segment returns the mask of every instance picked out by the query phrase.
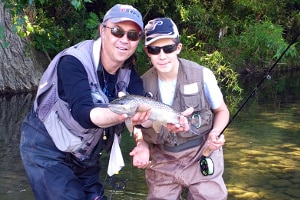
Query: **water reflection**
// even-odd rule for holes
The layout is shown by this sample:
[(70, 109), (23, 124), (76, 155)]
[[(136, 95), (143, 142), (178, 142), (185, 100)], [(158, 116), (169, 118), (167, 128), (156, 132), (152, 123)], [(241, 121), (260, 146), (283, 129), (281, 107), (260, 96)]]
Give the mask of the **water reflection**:
[[(279, 199), (283, 200), (294, 199), (300, 199), (300, 128), (299, 121), (300, 109), (299, 74), (297, 78), (289, 79), (294, 83), (298, 81), (298, 88), (287, 89), (293, 92), (281, 93), (278, 88), (278, 85), (271, 85), (268, 90), (261, 88), (255, 98), (251, 99), (245, 107), (230, 125), (225, 132), (226, 138), (226, 144), (224, 148), (225, 160), (225, 170), (224, 177), (229, 193), (229, 199), (239, 199), (243, 200), (252, 199)], [(30, 108), (33, 100), (33, 95), (29, 94), (7, 97), (0, 97), (0, 199), (18, 199), (29, 200), (34, 199), (23, 168), (19, 154), (20, 125), (24, 117)], [(106, 171), (105, 167), (108, 161), (108, 156), (104, 151), (102, 158), (103, 169), (101, 174), (106, 186), (106, 194), (114, 200), (129, 199), (133, 200), (146, 199), (147, 188), (145, 183), (143, 170), (140, 170), (131, 166), (131, 157), (127, 155), (134, 145), (133, 139), (129, 137), (129, 134), (123, 134), (123, 138), (121, 146), (126, 165), (116, 177), (115, 183), (125, 187), (113, 187), (112, 180), (105, 179), (106, 175)], [(273, 81), (280, 84), (280, 79), (277, 79)], [(265, 93), (271, 94), (266, 100)]]
[(283, 200), (292, 199), (300, 199), (300, 172), (299, 168), (300, 164), (300, 142), (299, 138), (300, 129), (299, 120), (300, 108), (298, 103), (283, 106), (279, 109), (274, 109), (273, 105), (252, 105), (251, 110), (240, 115), (238, 120), (226, 131), (227, 136), (226, 145), (224, 150), (226, 162), (224, 178), (225, 178), (231, 199), (279, 199)]
[(0, 199), (33, 199), (32, 193), (25, 174), (21, 161), (19, 150), (20, 129), (20, 125), (24, 117), (30, 108), (32, 100), (32, 95), (28, 94), (26, 95), (10, 96), (0, 97), (0, 186)]

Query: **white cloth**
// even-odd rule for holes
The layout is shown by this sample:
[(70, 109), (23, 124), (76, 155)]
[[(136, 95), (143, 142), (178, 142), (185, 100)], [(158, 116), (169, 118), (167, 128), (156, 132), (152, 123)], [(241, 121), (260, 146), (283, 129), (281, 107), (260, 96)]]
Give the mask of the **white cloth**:
[(163, 81), (159, 79), (158, 78), (158, 83), (162, 100), (162, 102), (168, 105), (172, 106), (174, 98), (175, 91), (177, 80), (169, 81)]
[(111, 176), (118, 173), (121, 169), (125, 166), (122, 154), (119, 144), (119, 140), (117, 135), (115, 133), (114, 136), (114, 141), (111, 149), (109, 162), (107, 172), (108, 175)]
[(93, 48), (93, 54), (94, 64), (95, 72), (97, 72), (98, 67), (100, 60), (101, 43), (101, 38), (99, 37), (98, 39), (94, 41)]

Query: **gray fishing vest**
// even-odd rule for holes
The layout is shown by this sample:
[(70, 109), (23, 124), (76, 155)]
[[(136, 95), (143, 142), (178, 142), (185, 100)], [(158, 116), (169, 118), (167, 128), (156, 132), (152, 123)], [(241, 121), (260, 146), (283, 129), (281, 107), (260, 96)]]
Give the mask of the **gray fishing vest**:
[[(88, 79), (91, 89), (91, 94), (95, 106), (99, 106), (109, 103), (108, 99), (101, 89), (97, 74), (97, 67), (94, 61), (93, 47), (95, 40), (86, 40), (71, 47), (64, 50), (55, 56), (44, 73), (40, 81), (36, 97), (34, 103), (34, 109), (38, 117), (44, 124), (48, 132), (56, 146), (59, 150), (72, 153), (81, 160), (84, 160), (89, 158), (94, 148), (97, 144), (103, 132), (103, 128), (97, 128), (85, 129), (72, 117), (70, 108), (67, 102), (61, 99), (58, 94), (58, 85), (57, 66), (62, 56), (69, 55), (76, 57), (83, 65), (88, 75)], [(116, 93), (122, 91), (126, 93), (126, 90), (129, 83), (131, 70), (120, 68), (116, 85), (122, 85), (122, 87), (116, 88)], [(101, 45), (100, 41), (97, 42)]]
[[(194, 62), (179, 58), (179, 62), (180, 64), (177, 79), (177, 83), (172, 107), (180, 113), (190, 107), (194, 107), (194, 112), (189, 118), (189, 122), (193, 122), (193, 120), (198, 119), (200, 123), (198, 126), (190, 125), (190, 130), (187, 132), (178, 133), (176, 134), (168, 132), (166, 128), (162, 126), (159, 134), (156, 134), (152, 128), (142, 128), (143, 136), (144, 140), (150, 143), (158, 144), (162, 144), (166, 151), (177, 152), (182, 151), (197, 146), (202, 145), (206, 139), (208, 134), (212, 128), (213, 118), (213, 114), (204, 92), (203, 75), (203, 67)], [(162, 101), (159, 90), (157, 70), (153, 67), (144, 74), (142, 75), (144, 90), (146, 94), (152, 94), (154, 100)], [(196, 88), (196, 91), (191, 91), (186, 95), (185, 88)]]

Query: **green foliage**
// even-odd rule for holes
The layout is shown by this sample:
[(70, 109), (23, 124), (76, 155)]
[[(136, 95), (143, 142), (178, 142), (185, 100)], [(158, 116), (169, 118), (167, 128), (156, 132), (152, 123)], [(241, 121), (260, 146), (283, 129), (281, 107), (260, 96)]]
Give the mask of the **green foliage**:
[[(247, 0), (235, 1), (214, 1), (186, 1), (179, 6), (181, 20), (175, 19), (180, 28), (189, 35), (192, 35), (200, 41), (205, 51), (211, 53), (216, 50), (222, 52), (226, 61), (236, 70), (241, 71), (246, 68), (252, 71), (262, 71), (279, 57), (284, 49), (292, 38), (300, 31), (299, 14), (299, 1), (282, 1), (278, 2), (277, 0), (263, 1), (254, 0), (254, 1)], [(285, 54), (281, 62), (297, 65), (293, 61), (297, 60), (298, 53), (300, 48), (295, 45)], [(196, 46), (198, 44), (195, 43), (190, 45)]]
[[(229, 1), (225, 0), (204, 0), (200, 1), (192, 0), (125, 0), (120, 3), (134, 5), (142, 13), (145, 24), (148, 20), (158, 17), (171, 17), (178, 27), (183, 45), (181, 56), (209, 67), (214, 71), (228, 102), (238, 101), (242, 90), (238, 87), (237, 73), (245, 70), (254, 72), (266, 70), (280, 56), (291, 40), (300, 30), (300, 15), (299, 10), (300, 0), (270, 0), (266, 1), (250, 0)], [(12, 29), (17, 32), (20, 36), (29, 38), (33, 47), (48, 53), (52, 57), (63, 49), (80, 41), (97, 37), (98, 33), (98, 26), (107, 10), (120, 1), (115, 0), (30, 0), (2, 0), (5, 4), (5, 8), (10, 11), (12, 18)], [(289, 50), (281, 60), (281, 64), (299, 66), (298, 61), (300, 46), (297, 42)], [(137, 48), (137, 69), (140, 74), (150, 67), (149, 60), (143, 50), (143, 40)], [(9, 46), (6, 42), (0, 27), (0, 39), (3, 46)]]
[[(246, 27), (244, 31), (238, 36), (234, 35), (222, 38), (219, 44), (220, 48), (224, 55), (226, 59), (235, 69), (239, 70), (246, 67), (255, 71), (261, 68), (268, 68), (274, 61), (274, 59), (278, 59), (284, 50), (288, 45), (282, 36), (283, 28), (268, 21), (263, 21), (258, 23), (252, 24)], [(284, 56), (284, 58), (293, 57), (297, 55), (295, 47), (293, 45), (289, 50)]]
[(199, 58), (199, 63), (210, 68), (214, 73), (217, 79), (221, 89), (224, 94), (226, 102), (229, 107), (231, 112), (235, 112), (238, 107), (239, 104), (242, 99), (242, 93), (243, 89), (241, 87), (240, 89), (238, 78), (239, 74), (236, 72), (225, 62), (223, 57), (221, 53), (217, 51), (216, 51), (211, 54), (207, 54), (200, 57)]
[(4, 34), (4, 30), (3, 26), (0, 26), (0, 40), (3, 40), (5, 36)]
[[(183, 44), (183, 48), (181, 54), (182, 57), (192, 60), (202, 65), (211, 69), (214, 73), (216, 77), (220, 87), (225, 96), (226, 102), (232, 113), (237, 109), (239, 104), (242, 99), (242, 94), (243, 90), (240, 88), (238, 78), (238, 73), (233, 70), (230, 66), (224, 59), (220, 52), (216, 51), (210, 54), (203, 51), (204, 48), (194, 35), (188, 36), (184, 30), (184, 34), (182, 34), (180, 39)], [(184, 44), (196, 44), (192, 48)]]
[(148, 70), (151, 66), (151, 62), (150, 60), (144, 51), (144, 41), (141, 41), (138, 46), (137, 50), (136, 51), (137, 58), (136, 69), (140, 75), (141, 75)]
[(0, 44), (1, 44), (3, 48), (7, 48), (9, 44), (8, 41), (6, 41), (4, 33), (4, 29), (3, 26), (0, 25)]
[(70, 1), (60, 0), (47, 1), (43, 0), (38, 1), (30, 2), (31, 6), (27, 5), (27, 1), (23, 1), (15, 7), (7, 2), (7, 8), (10, 9), (12, 16), (12, 29), (22, 37), (26, 37), (31, 38), (31, 45), (38, 50), (46, 52), (52, 57), (56, 55), (59, 51), (84, 39), (89, 39), (97, 37), (98, 32), (97, 28), (99, 24), (99, 19), (96, 13), (91, 12), (87, 12), (83, 4), (92, 1), (88, 0), (74, 0)]
[[(300, 31), (299, 14), (298, 8), (300, 3), (298, 0), (291, 1), (285, 0), (281, 1), (273, 0), (263, 2), (256, 0), (227, 1), (223, 0), (201, 1), (190, 0), (186, 1), (178, 0), (173, 1), (167, 0), (126, 0), (121, 3), (128, 4), (132, 4), (140, 10), (144, 17), (145, 23), (152, 18), (165, 16), (170, 17), (176, 22), (181, 33), (185, 31), (190, 36), (197, 38), (196, 43), (184, 44), (196, 50), (200, 44), (205, 51), (211, 53), (216, 50), (222, 52), (226, 61), (230, 63), (235, 69), (244, 68), (260, 68), (267, 65), (280, 54), (281, 50), (286, 46), (285, 38), (291, 38), (290, 33), (294, 32), (296, 26)], [(97, 33), (97, 27), (105, 12), (113, 5), (120, 2), (117, 0), (105, 0), (101, 1), (97, 0), (34, 0), (27, 1), (25, 0), (3, 0), (6, 4), (6, 8), (10, 9), (13, 17), (13, 29), (23, 37), (31, 37), (33, 41), (33, 45), (38, 49), (48, 52), (53, 55), (65, 47), (83, 39), (94, 38)], [(286, 62), (294, 63), (288, 60), (294, 60), (300, 47), (295, 46), (293, 51), (288, 52), (289, 58)], [(275, 31), (268, 39), (268, 32)], [(263, 46), (252, 46), (252, 44), (259, 45), (262, 40)], [(266, 26), (267, 30), (263, 30)], [(246, 41), (246, 45), (242, 44)]]
[(79, 0), (71, 0), (71, 5), (76, 9), (82, 9), (84, 5), (82, 4), (85, 2), (90, 3), (93, 1), (89, 0), (83, 0), (85, 1)]

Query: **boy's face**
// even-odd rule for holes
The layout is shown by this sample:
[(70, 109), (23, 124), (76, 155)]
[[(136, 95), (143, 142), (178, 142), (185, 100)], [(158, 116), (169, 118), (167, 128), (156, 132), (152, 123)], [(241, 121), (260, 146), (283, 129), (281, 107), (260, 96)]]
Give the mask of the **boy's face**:
[(160, 39), (152, 43), (146, 47), (145, 46), (145, 51), (149, 58), (150, 58), (153, 65), (158, 71), (162, 73), (166, 73), (170, 72), (174, 70), (174, 68), (178, 69), (179, 62), (178, 61), (178, 55), (181, 51), (182, 45), (181, 43), (177, 44), (176, 45), (172, 38), (167, 38), (163, 39)]

